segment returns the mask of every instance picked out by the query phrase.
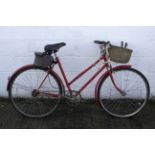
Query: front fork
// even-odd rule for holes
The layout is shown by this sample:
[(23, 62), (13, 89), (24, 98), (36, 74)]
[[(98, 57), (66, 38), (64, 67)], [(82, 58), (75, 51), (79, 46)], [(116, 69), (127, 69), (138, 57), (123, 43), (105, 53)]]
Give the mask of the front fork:
[(110, 64), (106, 67), (108, 71), (108, 73), (113, 84), (117, 91), (123, 96), (125, 96), (126, 95), (124, 91), (120, 89), (115, 80), (112, 74), (113, 74), (114, 71), (113, 70), (111, 64)]

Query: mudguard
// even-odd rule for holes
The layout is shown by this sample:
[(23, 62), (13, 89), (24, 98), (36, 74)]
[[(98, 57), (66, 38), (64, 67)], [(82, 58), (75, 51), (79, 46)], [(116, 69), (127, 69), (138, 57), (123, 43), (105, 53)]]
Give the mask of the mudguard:
[[(108, 75), (108, 71), (105, 72), (105, 73), (101, 75), (101, 76), (98, 80), (95, 87), (95, 93), (96, 105), (99, 106), (100, 105), (99, 100), (98, 94), (98, 90), (101, 80), (107, 76)], [(119, 69), (127, 69), (131, 68), (131, 65), (122, 65), (114, 67), (113, 66), (112, 70), (115, 71)]]

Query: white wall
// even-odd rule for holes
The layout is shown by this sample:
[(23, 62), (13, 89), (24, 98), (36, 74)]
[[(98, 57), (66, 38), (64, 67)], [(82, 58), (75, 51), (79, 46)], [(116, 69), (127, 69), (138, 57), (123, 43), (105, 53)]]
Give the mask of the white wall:
[[(26, 64), (32, 63), (34, 58), (34, 51), (42, 51), (45, 44), (61, 42), (66, 42), (67, 46), (62, 48), (59, 52), (59, 55), (62, 61), (64, 68), (69, 79), (71, 79), (85, 67), (86, 67), (99, 57), (99, 48), (92, 42), (97, 39), (100, 40), (106, 40), (111, 41), (111, 43), (120, 45), (120, 41), (127, 41), (130, 48), (134, 49), (134, 51), (130, 63), (136, 68), (140, 70), (145, 74), (148, 79), (150, 83), (151, 89), (151, 94), (155, 96), (155, 81), (154, 83), (155, 71), (155, 27), (0, 27), (0, 96), (7, 96), (6, 86), (8, 77), (18, 68)], [(94, 95), (94, 91), (93, 87), (95, 83), (95, 80), (87, 89), (82, 95), (89, 97)], [(86, 76), (80, 81), (74, 85), (74, 89), (78, 89), (81, 83), (85, 81), (94, 71), (94, 69)]]

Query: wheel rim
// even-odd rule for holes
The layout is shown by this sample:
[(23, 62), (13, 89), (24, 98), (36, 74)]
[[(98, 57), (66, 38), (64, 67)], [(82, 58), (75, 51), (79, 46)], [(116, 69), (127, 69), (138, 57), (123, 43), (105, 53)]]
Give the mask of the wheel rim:
[(128, 117), (132, 116), (136, 114), (143, 108), (147, 101), (148, 97), (148, 89), (147, 84), (145, 80), (142, 76), (142, 75), (137, 72), (133, 70), (120, 70), (113, 72), (113, 76), (117, 85), (126, 95), (124, 96), (121, 95), (114, 87), (109, 76), (102, 82), (99, 93), (100, 101), (101, 105), (104, 109), (105, 111), (114, 116), (119, 117)]
[[(12, 84), (11, 95), (11, 100), (13, 103), (13, 104), (18, 111), (26, 116), (31, 117), (42, 117), (46, 116), (50, 114), (55, 110), (58, 105), (60, 101), (60, 97), (59, 99), (49, 97), (42, 94), (40, 95), (34, 95), (34, 91), (38, 88), (41, 83), (41, 82), (45, 77), (47, 74), (47, 72), (38, 68), (33, 68), (35, 67), (31, 68), (30, 68), (20, 73), (15, 79)], [(58, 95), (61, 95), (60, 86), (58, 82), (54, 76), (49, 75), (45, 81), (42, 86), (39, 90), (47, 93), (54, 93)]]

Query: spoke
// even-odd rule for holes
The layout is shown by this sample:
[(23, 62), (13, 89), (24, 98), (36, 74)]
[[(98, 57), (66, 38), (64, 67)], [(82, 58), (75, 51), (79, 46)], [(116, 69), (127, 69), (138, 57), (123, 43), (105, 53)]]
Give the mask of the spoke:
[[(59, 88), (60, 88), (59, 84), (56, 78), (50, 74), (49, 75), (45, 81), (43, 85), (39, 91), (39, 95), (34, 97), (32, 97), (32, 91), (35, 90), (47, 74), (47, 72), (43, 70), (38, 68), (38, 69), (32, 67), (20, 73), (17, 77), (13, 82), (12, 88), (11, 91), (11, 96), (13, 103), (16, 107), (18, 111), (27, 116), (32, 117), (42, 117), (47, 115), (54, 111), (60, 101), (60, 92)], [(56, 89), (55, 89), (52, 87), (51, 87), (53, 84)], [(51, 96), (53, 95), (54, 97)]]
[(129, 71), (127, 74), (127, 78), (126, 83), (124, 89), (125, 93), (128, 85), (127, 82), (129, 79)]
[(42, 113), (42, 109), (43, 111), (42, 104), (39, 104), (39, 111), (41, 115)]
[(48, 78), (50, 84), (52, 88), (53, 88), (57, 90), (58, 90), (58, 87), (55, 87), (51, 82), (50, 78)]
[(112, 105), (113, 107), (113, 103), (106, 103), (108, 106), (108, 108), (109, 110)]
[[(28, 91), (30, 91), (31, 90), (32, 92), (32, 88), (30, 88), (26, 86), (21, 84), (16, 83), (13, 85), (16, 85), (12, 88), (15, 88), (15, 86), (17, 86), (21, 89)], [(18, 88), (16, 88), (16, 89), (17, 89)]]
[(117, 105), (117, 103), (113, 103), (113, 106), (111, 106), (111, 110), (112, 112), (114, 108), (115, 109)]
[[(147, 95), (147, 91), (145, 82), (139, 74), (140, 73), (135, 72), (131, 70), (122, 70), (124, 69), (116, 71), (113, 74), (113, 76), (117, 86), (125, 92), (127, 94), (124, 96), (122, 96), (114, 87), (109, 81), (110, 81), (109, 77), (106, 79), (105, 80), (101, 87), (99, 97), (100, 95), (100, 100), (103, 108), (109, 113), (115, 116), (123, 117), (127, 117), (135, 114), (144, 106)], [(107, 101), (101, 100), (101, 98), (106, 99), (107, 99)]]
[[(136, 82), (136, 80), (132, 81), (134, 83), (131, 84), (130, 82), (130, 87), (128, 87), (128, 89), (132, 89), (130, 88), (135, 87), (139, 82), (140, 84), (140, 80), (139, 78)], [(134, 78), (133, 77), (133, 79), (134, 79)], [(129, 85), (129, 84), (128, 83), (128, 85)], [(140, 87), (140, 86), (139, 85), (139, 87)]]

